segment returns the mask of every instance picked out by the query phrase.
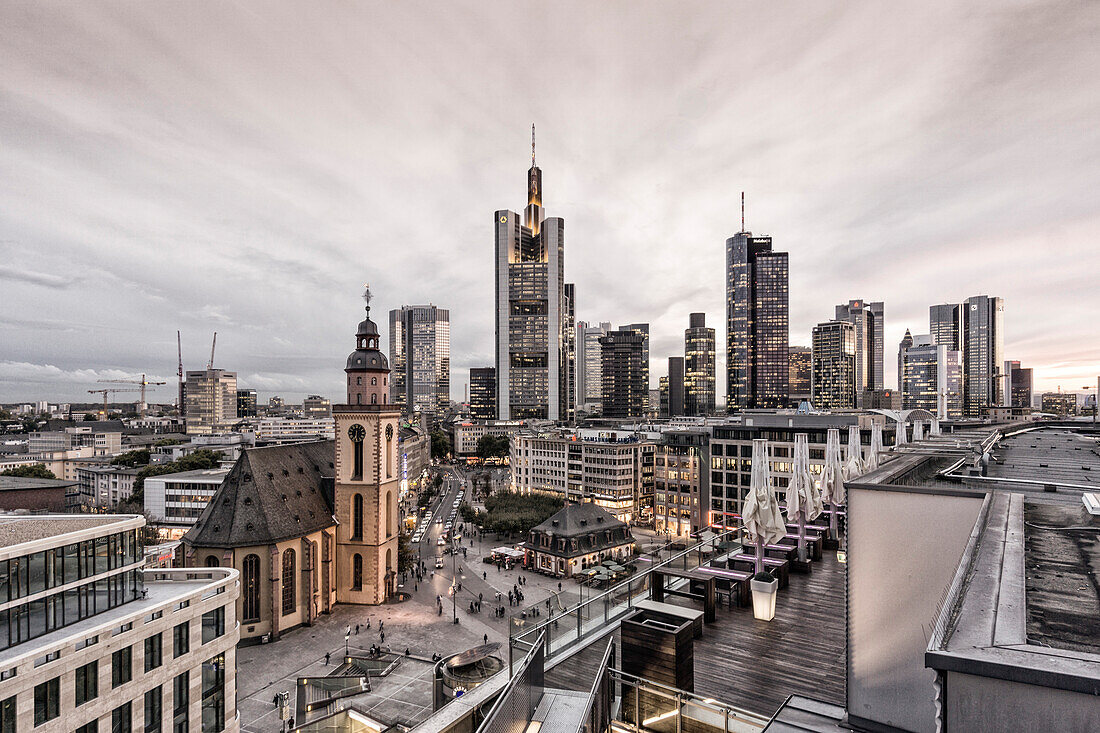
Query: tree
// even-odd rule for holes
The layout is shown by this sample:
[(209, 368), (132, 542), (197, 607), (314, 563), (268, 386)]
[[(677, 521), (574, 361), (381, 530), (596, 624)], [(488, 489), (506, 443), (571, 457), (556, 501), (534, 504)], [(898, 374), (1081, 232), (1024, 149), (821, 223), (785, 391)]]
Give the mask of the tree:
[(201, 449), (183, 456), (175, 461), (159, 464), (148, 465), (141, 469), (135, 478), (134, 485), (134, 491), (143, 490), (145, 479), (151, 476), (155, 476), (194, 470), (203, 470), (215, 468), (219, 465), (222, 458), (222, 453), (206, 449)]
[(17, 467), (3, 471), (0, 475), (28, 478), (51, 479), (56, 479), (56, 476), (42, 464), (31, 464)]
[(85, 413), (83, 417), (83, 421), (96, 421), (98, 416), (94, 413)]
[(484, 529), (506, 534), (527, 533), (532, 528), (552, 516), (564, 506), (564, 500), (558, 496), (538, 494), (520, 494), (509, 491), (501, 491), (485, 499), (487, 512), (477, 512), (472, 521)]
[(503, 436), (486, 435), (479, 438), (477, 445), (477, 454), (480, 458), (485, 459), (495, 457), (508, 457), (510, 452), (510, 440), (508, 436)]
[(142, 449), (138, 449), (125, 452), (114, 458), (110, 462), (111, 465), (119, 465), (133, 468), (134, 467), (148, 465), (151, 459), (151, 451), (147, 448)]
[(406, 572), (412, 569), (415, 565), (417, 560), (417, 556), (412, 547), (408, 532), (401, 532), (399, 536), (398, 557), (398, 570), (401, 572)]
[(442, 430), (437, 429), (432, 431), (431, 436), (431, 454), (433, 458), (438, 459), (446, 458), (451, 451), (451, 446), (449, 438)]

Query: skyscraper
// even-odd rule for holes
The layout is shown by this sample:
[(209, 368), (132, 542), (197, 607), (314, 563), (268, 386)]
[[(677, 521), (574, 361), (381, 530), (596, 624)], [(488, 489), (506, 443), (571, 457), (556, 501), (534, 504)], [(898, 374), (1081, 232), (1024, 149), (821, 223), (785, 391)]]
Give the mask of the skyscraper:
[(810, 401), (812, 392), (812, 349), (804, 346), (789, 346), (789, 395), (791, 402), (796, 404)]
[(667, 383), (668, 401), (666, 416), (671, 417), (685, 416), (685, 357), (669, 357)]
[(565, 341), (565, 357), (566, 373), (564, 393), (565, 412), (561, 417), (570, 422), (575, 421), (577, 404), (576, 393), (577, 367), (577, 335), (575, 318), (576, 300), (575, 283), (564, 283), (564, 299), (565, 321), (563, 333)]
[(852, 300), (847, 303), (835, 306), (835, 320), (852, 322), (855, 327), (856, 353), (855, 389), (857, 407), (863, 407), (864, 392), (884, 389), (884, 304), (880, 302), (869, 302), (861, 300)]
[(727, 264), (726, 278), (727, 340), (727, 407), (730, 412), (747, 408), (776, 408), (785, 406), (788, 400), (789, 358), (789, 296), (788, 289), (789, 269), (787, 253), (772, 251), (772, 237), (755, 237), (749, 232), (743, 231), (726, 240)]
[(712, 414), (715, 409), (715, 330), (705, 326), (705, 313), (691, 313), (689, 317), (689, 327), (685, 331), (685, 350), (683, 388), (684, 414), (691, 416), (704, 416)]
[(602, 375), (602, 417), (617, 419), (631, 419), (643, 416), (648, 399), (648, 389), (644, 364), (644, 351), (645, 339), (642, 333), (636, 330), (610, 331), (600, 338)]
[(602, 322), (596, 326), (580, 321), (577, 325), (577, 362), (576, 371), (577, 375), (576, 386), (577, 396), (576, 401), (577, 407), (589, 412), (599, 412), (602, 395), (602, 374), (600, 337), (610, 331), (612, 325), (608, 322)]
[(643, 353), (643, 378), (645, 382), (647, 391), (649, 383), (649, 362), (650, 356), (649, 345), (650, 329), (648, 323), (634, 323), (625, 325), (619, 326), (618, 331), (633, 331), (642, 335), (643, 339), (642, 345)]
[(963, 347), (961, 310), (959, 304), (939, 304), (930, 306), (929, 311), (929, 319), (930, 333), (933, 343), (945, 345), (949, 350), (961, 351)]
[(855, 383), (856, 353), (856, 342), (855, 327), (851, 322), (835, 320), (818, 324), (813, 330), (812, 337), (812, 405), (819, 409), (852, 409), (856, 407)]
[(187, 372), (184, 392), (185, 400), (185, 421), (187, 434), (196, 435), (207, 435), (230, 430), (237, 421), (237, 374), (233, 372), (213, 368), (205, 370)]
[[(903, 354), (904, 350), (913, 345), (913, 338), (908, 327), (899, 345), (897, 374), (898, 376), (898, 392), (903, 391)], [(932, 332), (931, 337), (934, 343), (939, 344), (940, 342), (936, 340), (936, 334)], [(949, 349), (953, 348), (948, 346)]]
[(1003, 365), (1003, 322), (1004, 304), (1001, 298), (981, 295), (968, 298), (962, 306), (963, 312), (962, 321), (964, 338), (962, 351), (963, 365), (963, 410), (966, 417), (980, 417), (987, 407), (1001, 405), (1004, 385), (1001, 369)]
[(429, 415), (441, 415), (450, 404), (450, 346), (449, 311), (430, 305), (406, 306), (390, 311), (390, 361), (393, 369), (390, 387), (390, 400), (408, 415), (418, 410)]
[(534, 418), (557, 420), (566, 418), (570, 399), (566, 394), (568, 374), (566, 338), (564, 332), (567, 319), (564, 282), (564, 221), (560, 218), (543, 218), (541, 171), (535, 164), (534, 132), (532, 128), (532, 159), (527, 178), (528, 202), (522, 216), (509, 210), (497, 210), (494, 215), (496, 288), (495, 295), (498, 416), (503, 420)]
[(482, 368), (470, 368), (470, 417), (477, 420), (495, 420), (497, 415), (496, 406), (496, 376), (494, 367), (486, 367)]
[(1033, 378), (1033, 368), (1022, 368), (1020, 361), (1005, 361), (1004, 372), (1008, 386), (1005, 397), (1005, 406), (1012, 407), (1023, 407), (1030, 408), (1032, 404)]
[(903, 409), (925, 409), (943, 419), (958, 419), (962, 414), (962, 397), (961, 354), (944, 344), (937, 344), (932, 334), (913, 337), (908, 332), (899, 349), (899, 367), (900, 389)]
[(255, 389), (237, 389), (237, 416), (240, 418), (257, 416), (257, 394)]

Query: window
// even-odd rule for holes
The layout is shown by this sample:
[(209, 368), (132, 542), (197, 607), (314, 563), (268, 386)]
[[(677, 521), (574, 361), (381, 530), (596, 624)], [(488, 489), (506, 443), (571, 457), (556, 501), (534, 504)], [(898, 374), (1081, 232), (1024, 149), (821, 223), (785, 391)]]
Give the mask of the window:
[(111, 733), (131, 733), (132, 729), (132, 704), (128, 702), (112, 711), (112, 722)]
[(147, 673), (161, 665), (162, 661), (162, 635), (158, 633), (145, 639), (144, 644), (144, 671)]
[(358, 553), (353, 556), (353, 575), (352, 590), (362, 590), (362, 579), (363, 563), (362, 556)]
[(36, 686), (34, 690), (34, 724), (37, 726), (59, 717), (60, 697), (60, 677), (56, 677)]
[(16, 698), (14, 695), (0, 702), (0, 733), (15, 733), (16, 729)]
[(202, 617), (202, 643), (205, 644), (223, 635), (225, 622), (224, 617), (224, 607), (221, 607), (204, 613)]
[(162, 696), (161, 689), (159, 686), (145, 693), (144, 700), (144, 733), (161, 733), (162, 707)]
[(243, 585), (243, 591), (244, 595), (242, 605), (243, 617), (244, 622), (258, 621), (260, 617), (260, 568), (259, 557), (253, 553), (244, 558), (242, 565)]
[(81, 726), (76, 729), (75, 733), (98, 733), (98, 720), (93, 720)]
[(385, 497), (384, 511), (385, 533), (386, 537), (392, 536), (391, 505), (393, 503), (392, 492), (387, 491)]
[(282, 614), (287, 615), (293, 613), (296, 609), (295, 563), (295, 553), (293, 549), (286, 549), (282, 556)]
[(98, 695), (98, 661), (94, 661), (77, 668), (75, 678), (75, 705), (79, 706), (91, 700), (95, 699)]
[(186, 671), (174, 678), (173, 689), (173, 733), (188, 733), (189, 727), (188, 715), (189, 705), (189, 672)]
[[(353, 495), (352, 510), (352, 539), (357, 540), (361, 540), (363, 536), (363, 497), (359, 494)], [(360, 442), (355, 445), (361, 445)], [(361, 468), (358, 470), (361, 472)]]
[(202, 670), (202, 733), (219, 733), (224, 730), (225, 722), (225, 697), (224, 693), (225, 671), (225, 663), (224, 654), (220, 654), (203, 663)]
[(132, 680), (132, 656), (131, 647), (125, 647), (127, 648), (115, 651), (112, 655), (112, 688), (117, 687)]
[(189, 622), (184, 622), (175, 626), (173, 633), (173, 650), (174, 658), (177, 658), (189, 652)]
[(219, 567), (219, 559), (215, 556), (208, 556), (205, 561), (206, 567)]

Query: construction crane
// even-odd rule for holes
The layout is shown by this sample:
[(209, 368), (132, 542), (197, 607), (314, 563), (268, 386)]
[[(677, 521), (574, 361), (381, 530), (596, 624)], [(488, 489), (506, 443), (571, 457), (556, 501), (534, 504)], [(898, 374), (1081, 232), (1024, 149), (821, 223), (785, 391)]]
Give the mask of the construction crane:
[(134, 388), (107, 388), (103, 389), (88, 390), (89, 394), (102, 393), (103, 395), (103, 407), (100, 414), (104, 420), (107, 419), (108, 411), (107, 412), (108, 400), (108, 395), (112, 393), (138, 392), (142, 392), (142, 389)]
[(216, 344), (216, 340), (217, 332), (213, 332), (213, 337), (210, 360), (207, 369), (212, 371), (214, 360), (214, 355)]
[(135, 384), (140, 385), (141, 399), (139, 407), (139, 414), (143, 419), (146, 415), (146, 410), (147, 406), (146, 397), (146, 387), (149, 385), (163, 385), (167, 383), (163, 381), (148, 381), (143, 373), (140, 380), (123, 380), (119, 379), (109, 380), (96, 380), (101, 383), (126, 384)]

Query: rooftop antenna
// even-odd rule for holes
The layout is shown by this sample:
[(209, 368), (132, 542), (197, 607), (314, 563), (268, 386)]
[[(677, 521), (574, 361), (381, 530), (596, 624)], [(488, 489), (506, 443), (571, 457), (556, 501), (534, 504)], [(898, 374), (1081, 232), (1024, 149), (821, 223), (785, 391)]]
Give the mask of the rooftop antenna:
[(532, 123), (531, 145), (532, 157), (532, 168), (536, 167), (535, 166), (535, 124)]
[(741, 193), (741, 232), (745, 232), (745, 194), (743, 190)]

